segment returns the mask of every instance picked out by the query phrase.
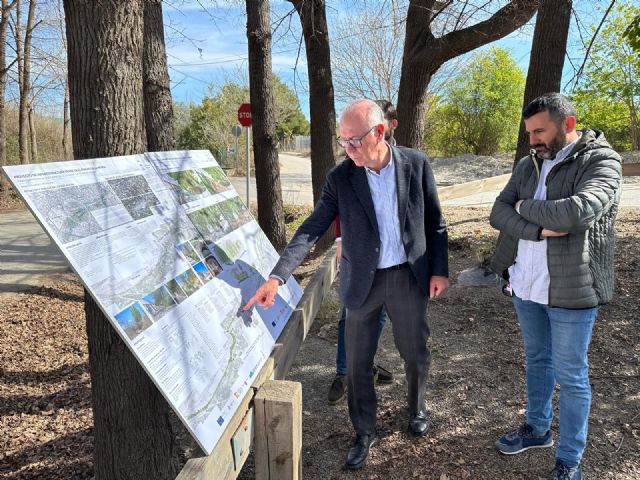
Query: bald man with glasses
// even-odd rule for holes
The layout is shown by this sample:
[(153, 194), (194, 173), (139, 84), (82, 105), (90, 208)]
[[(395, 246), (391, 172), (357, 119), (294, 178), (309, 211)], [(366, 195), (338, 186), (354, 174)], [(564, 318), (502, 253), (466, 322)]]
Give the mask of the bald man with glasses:
[(346, 469), (359, 469), (366, 464), (370, 448), (377, 442), (376, 427), (376, 399), (373, 374), (373, 360), (377, 345), (379, 314), (385, 307), (391, 320), (395, 343), (404, 362), (408, 388), (409, 431), (416, 436), (424, 435), (430, 426), (425, 403), (426, 386), (430, 362), (430, 352), (427, 342), (429, 331), (426, 312), (428, 298), (435, 298), (448, 288), (448, 256), (446, 224), (440, 208), (433, 174), (426, 155), (418, 150), (392, 146), (384, 140), (384, 113), (374, 101), (358, 100), (347, 106), (340, 119), (338, 143), (344, 147), (348, 157), (329, 173), (320, 199), (310, 217), (300, 226), (271, 273), (271, 277), (244, 306), (247, 310), (255, 303), (265, 308), (272, 305), (278, 288), (301, 262), (311, 248), (339, 214), (343, 238), (341, 266), (340, 297), (347, 310), (346, 327), (347, 374), (349, 415), (356, 432), (356, 439), (347, 456)]

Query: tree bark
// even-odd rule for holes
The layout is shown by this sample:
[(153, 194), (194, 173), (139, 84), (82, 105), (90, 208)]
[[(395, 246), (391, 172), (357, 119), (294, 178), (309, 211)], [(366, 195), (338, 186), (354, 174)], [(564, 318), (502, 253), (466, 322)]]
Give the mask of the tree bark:
[[(11, 10), (16, 4), (15, 0), (10, 4), (5, 0), (1, 0), (0, 23), (0, 166), (7, 165), (6, 150), (6, 110), (5, 99), (8, 68), (6, 64), (6, 42), (9, 19)], [(0, 195), (7, 196), (9, 189), (9, 185), (4, 175), (0, 174)]]
[(258, 207), (258, 221), (263, 231), (277, 250), (281, 250), (286, 244), (286, 235), (278, 158), (274, 95), (273, 88), (272, 73), (270, 12), (268, 0), (248, 0), (246, 3), (247, 21), (248, 56), (253, 138), (255, 172)]
[(440, 10), (444, 11), (448, 4), (443, 5), (436, 0), (411, 0), (407, 15), (405, 43), (397, 107), (399, 125), (395, 135), (398, 144), (413, 147), (420, 147), (422, 143), (424, 122), (423, 118), (424, 108), (428, 85), (432, 77), (444, 63), (451, 59), (506, 36), (523, 25), (532, 17), (539, 5), (539, 0), (513, 0), (485, 20), (471, 26), (449, 32), (441, 37), (436, 37), (432, 32), (431, 25), (435, 16)]
[(69, 108), (69, 95), (68, 74), (65, 79), (64, 95), (63, 104), (63, 122), (62, 143), (64, 155), (64, 159), (68, 160), (73, 159), (73, 155), (69, 148), (68, 140), (69, 136), (70, 119)]
[[(61, 144), (62, 143), (64, 159), (69, 160), (73, 159), (73, 155), (68, 143), (69, 137), (70, 118), (69, 113), (69, 79), (68, 72), (64, 71), (64, 86), (63, 109), (63, 127)], [(60, 21), (60, 27), (61, 39), (65, 53), (67, 50), (67, 45), (65, 35), (65, 28), (64, 21)], [(62, 10), (62, 1), (58, 0), (58, 11), (60, 19), (64, 19), (64, 14)]]
[[(332, 80), (329, 39), (324, 0), (290, 0), (300, 17), (305, 44), (307, 61), (309, 84), (312, 184), (313, 188), (314, 204), (319, 201), (328, 172), (335, 166), (335, 155), (336, 115), (334, 103), (334, 92)], [(333, 244), (335, 237), (333, 227), (316, 243), (316, 251), (321, 252)]]
[(20, 95), (19, 96), (19, 147), (20, 163), (24, 164), (28, 163), (30, 159), (27, 141), (27, 134), (29, 110), (30, 103), (29, 98), (31, 87), (31, 81), (30, 77), (31, 67), (31, 46), (34, 26), (35, 12), (37, 4), (36, 0), (30, 0), (26, 26), (25, 31), (23, 50), (21, 54), (22, 58), (22, 75), (19, 84)]
[(37, 139), (35, 123), (35, 113), (34, 109), (31, 104), (28, 109), (29, 136), (30, 140), (30, 157), (32, 163), (38, 163), (38, 156)]
[(19, 159), (21, 164), (27, 163), (27, 157), (25, 137), (26, 119), (26, 115), (22, 116), (22, 93), (24, 82), (23, 77), (24, 75), (23, 60), (22, 15), (22, 0), (17, 0), (16, 7), (15, 24), (13, 34), (15, 40), (16, 50), (16, 59), (18, 78), (18, 97), (19, 101), (18, 118), (18, 135)]
[[(542, 0), (537, 16), (532, 45), (523, 101), (523, 107), (542, 94), (550, 92), (560, 92), (562, 72), (564, 64), (572, 6), (572, 0)], [(514, 168), (518, 161), (530, 151), (530, 145), (523, 122), (520, 122), (517, 147), (514, 162)]]
[(144, 5), (144, 50), (143, 55), (144, 77), (144, 92), (145, 120), (148, 151), (167, 151), (175, 148), (175, 137), (173, 127), (173, 109), (167, 64), (162, 15), (162, 0), (145, 0)]
[[(72, 134), (75, 158), (81, 159), (143, 153), (147, 146), (144, 123), (143, 82), (143, 0), (92, 0), (63, 0), (67, 29), (68, 63)], [(85, 302), (94, 424), (94, 471), (96, 479), (173, 479), (177, 474), (174, 437), (171, 426), (168, 406), (152, 382), (89, 294), (85, 292)]]

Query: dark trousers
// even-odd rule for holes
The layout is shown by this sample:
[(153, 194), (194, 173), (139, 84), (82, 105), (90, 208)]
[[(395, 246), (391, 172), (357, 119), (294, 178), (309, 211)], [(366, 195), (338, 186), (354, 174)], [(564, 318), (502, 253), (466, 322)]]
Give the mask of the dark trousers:
[(370, 434), (375, 431), (376, 417), (376, 398), (373, 375), (373, 361), (377, 346), (380, 311), (385, 307), (391, 320), (395, 344), (404, 362), (406, 376), (408, 387), (408, 400), (409, 414), (413, 415), (425, 409), (425, 399), (426, 385), (430, 363), (430, 350), (427, 343), (430, 333), (426, 315), (427, 298), (420, 288), (409, 267), (398, 270), (380, 270), (376, 272), (372, 288), (363, 306), (356, 309), (347, 309), (346, 328), (346, 338), (348, 393), (348, 404), (351, 421), (358, 435)]

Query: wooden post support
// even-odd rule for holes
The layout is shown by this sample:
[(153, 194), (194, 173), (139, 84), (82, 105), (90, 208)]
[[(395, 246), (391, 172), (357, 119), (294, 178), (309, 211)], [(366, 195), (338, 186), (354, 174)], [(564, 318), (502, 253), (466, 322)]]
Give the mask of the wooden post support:
[(254, 398), (254, 447), (256, 480), (302, 480), (301, 454), (302, 444), (302, 385), (298, 382), (269, 380), (265, 382)]

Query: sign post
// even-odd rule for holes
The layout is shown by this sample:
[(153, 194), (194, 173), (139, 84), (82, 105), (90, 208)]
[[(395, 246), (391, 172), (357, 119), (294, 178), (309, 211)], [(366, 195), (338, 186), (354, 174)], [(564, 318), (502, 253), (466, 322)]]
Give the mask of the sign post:
[(235, 124), (232, 128), (232, 133), (235, 139), (234, 161), (234, 167), (239, 168), (238, 161), (238, 138), (241, 134), (242, 130), (241, 126)]
[(251, 207), (250, 206), (249, 200), (250, 182), (250, 155), (249, 144), (250, 128), (252, 123), (251, 110), (251, 103), (244, 103), (240, 105), (238, 112), (238, 120), (240, 124), (246, 128), (246, 188), (247, 208)]

